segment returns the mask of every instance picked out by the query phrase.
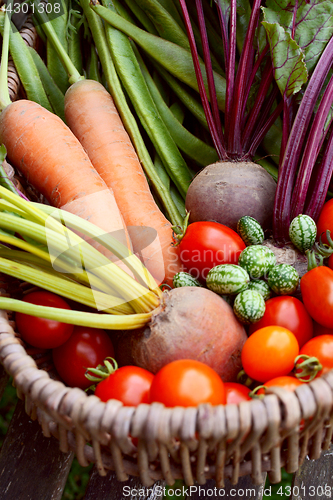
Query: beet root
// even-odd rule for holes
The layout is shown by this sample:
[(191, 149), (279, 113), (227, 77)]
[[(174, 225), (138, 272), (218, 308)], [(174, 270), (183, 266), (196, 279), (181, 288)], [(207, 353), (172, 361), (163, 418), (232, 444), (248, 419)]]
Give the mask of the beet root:
[(163, 302), (148, 325), (144, 328), (125, 336), (119, 347), (121, 352), (123, 345), (128, 349), (130, 344), (131, 357), (135, 364), (155, 373), (168, 363), (178, 359), (194, 359), (202, 362), (213, 368), (221, 377), (225, 381), (234, 381), (241, 368), (241, 350), (247, 338), (244, 328), (237, 320), (232, 309), (226, 301), (213, 292), (204, 288), (194, 287), (184, 287), (165, 292)]
[(249, 215), (257, 220), (264, 229), (271, 228), (276, 187), (276, 183), (263, 167), (252, 162), (217, 162), (206, 167), (195, 177), (189, 187), (186, 197), (186, 208), (190, 213), (189, 223), (207, 220), (218, 222), (236, 230), (238, 220), (245, 215)]

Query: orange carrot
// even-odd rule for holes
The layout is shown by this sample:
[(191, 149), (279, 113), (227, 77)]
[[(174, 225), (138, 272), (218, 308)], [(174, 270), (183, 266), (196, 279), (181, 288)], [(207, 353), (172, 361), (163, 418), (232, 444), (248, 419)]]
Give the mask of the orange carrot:
[[(112, 233), (115, 237), (130, 248), (130, 241), (120, 212), (112, 192), (97, 173), (79, 141), (61, 119), (34, 102), (26, 100), (19, 100), (5, 107), (0, 116), (0, 141), (6, 146), (8, 158), (37, 190), (44, 195), (50, 204), (58, 208), (63, 208), (93, 223), (104, 231)], [(116, 257), (104, 249), (99, 247), (101, 251), (120, 265)], [(126, 266), (120, 266), (127, 270)]]
[(113, 190), (117, 203), (126, 224), (133, 246), (134, 251), (141, 259), (158, 283), (165, 282), (171, 284), (173, 275), (181, 270), (181, 266), (177, 249), (172, 246), (172, 230), (171, 225), (161, 212), (155, 202), (151, 193), (139, 160), (128, 135), (119, 116), (111, 96), (101, 84), (92, 80), (81, 80), (72, 85), (68, 90), (65, 97), (65, 114), (68, 125), (82, 144), (95, 168), (109, 188)]

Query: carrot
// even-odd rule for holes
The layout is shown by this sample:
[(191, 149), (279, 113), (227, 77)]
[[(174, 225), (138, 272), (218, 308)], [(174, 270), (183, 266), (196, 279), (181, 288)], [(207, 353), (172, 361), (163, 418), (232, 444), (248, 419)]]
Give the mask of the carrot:
[(94, 223), (104, 231), (111, 233), (119, 237), (123, 244), (129, 244), (123, 220), (112, 192), (96, 172), (82, 146), (62, 120), (36, 103), (25, 100), (19, 100), (5, 107), (0, 116), (0, 140), (5, 145), (9, 159), (38, 191), (43, 194), (53, 206), (64, 209)]
[[(131, 243), (122, 217), (112, 192), (106, 185), (95, 170), (81, 144), (60, 118), (33, 101), (21, 100), (11, 103), (7, 87), (8, 49), (11, 30), (10, 14), (0, 13), (4, 18), (4, 29), (0, 76), (0, 141), (5, 145), (9, 159), (38, 191), (46, 197), (50, 204), (58, 208), (62, 208), (83, 218), (93, 223), (101, 229), (101, 233), (111, 233), (124, 245), (131, 250)], [(127, 266), (108, 250), (97, 244), (95, 245), (114, 262), (128, 272)], [(81, 78), (79, 74), (75, 69), (77, 79)]]
[(171, 284), (173, 275), (182, 269), (177, 249), (172, 246), (172, 229), (171, 225), (158, 208), (151, 193), (139, 160), (128, 135), (119, 116), (111, 96), (99, 82), (78, 78), (76, 70), (65, 51), (59, 43), (49, 23), (44, 21), (43, 29), (54, 45), (68, 73), (71, 86), (66, 93), (65, 100), (65, 116), (68, 124), (87, 152), (95, 168), (108, 187), (113, 190), (117, 203), (122, 214), (133, 244), (134, 251), (139, 257), (158, 283), (164, 282)]
[(82, 144), (95, 168), (109, 188), (113, 190), (117, 203), (122, 214), (133, 244), (134, 252), (139, 254), (144, 264), (158, 282), (171, 283), (172, 278), (181, 268), (177, 249), (171, 245), (172, 239), (172, 230), (171, 225), (158, 208), (151, 193), (140, 163), (129, 137), (125, 130), (111, 96), (101, 84), (91, 79), (74, 83), (68, 90), (65, 97), (65, 114), (68, 125)]

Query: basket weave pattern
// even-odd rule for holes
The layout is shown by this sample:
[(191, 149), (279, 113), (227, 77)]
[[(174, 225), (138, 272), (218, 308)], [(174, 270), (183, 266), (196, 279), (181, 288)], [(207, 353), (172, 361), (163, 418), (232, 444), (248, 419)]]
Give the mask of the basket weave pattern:
[[(262, 483), (262, 472), (267, 471), (272, 482), (280, 482), (280, 468), (285, 465), (287, 472), (295, 472), (308, 454), (311, 459), (319, 458), (321, 451), (329, 448), (333, 432), (333, 371), (309, 384), (302, 385), (293, 393), (276, 388), (261, 400), (257, 399), (237, 405), (213, 406), (205, 404), (195, 408), (166, 408), (158, 403), (148, 405), (142, 404), (137, 407), (124, 407), (121, 402), (114, 400), (103, 403), (94, 395), (88, 395), (80, 389), (66, 387), (62, 382), (52, 379), (46, 371), (40, 369), (16, 336), (5, 312), (1, 311), (0, 322), (0, 360), (6, 370), (13, 378), (19, 398), (24, 399), (26, 411), (32, 419), (38, 418), (44, 435), (48, 437), (52, 435), (58, 439), (60, 451), (75, 451), (80, 464), (86, 467), (91, 461), (96, 464), (101, 475), (105, 475), (105, 469), (115, 470), (120, 481), (128, 480), (128, 475), (140, 476), (143, 486), (151, 486), (156, 480), (164, 478), (168, 484), (173, 484), (175, 478), (184, 478), (188, 486), (196, 482), (203, 485), (208, 478), (216, 478), (218, 488), (223, 487), (225, 476), (235, 485), (239, 477), (250, 474), (255, 485)], [(135, 443), (132, 438), (138, 438), (136, 447)]]

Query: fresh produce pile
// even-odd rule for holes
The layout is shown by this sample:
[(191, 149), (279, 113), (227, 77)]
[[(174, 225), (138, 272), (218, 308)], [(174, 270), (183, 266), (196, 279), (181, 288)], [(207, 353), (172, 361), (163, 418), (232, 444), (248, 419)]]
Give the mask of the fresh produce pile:
[[(0, 13), (0, 29), (3, 36), (0, 76), (0, 138), (3, 164), (5, 157), (44, 200), (44, 204), (27, 200), (6, 175), (3, 166), (0, 193), (0, 271), (38, 287), (21, 300), (0, 297), (0, 308), (16, 312), (16, 327), (26, 345), (51, 351), (57, 374), (67, 385), (93, 391), (102, 400), (117, 399), (130, 406), (158, 401), (168, 406), (196, 406), (201, 403), (226, 404), (263, 396), (268, 387), (279, 384), (289, 391), (333, 369), (333, 201), (329, 190), (333, 169), (333, 131), (332, 127), (333, 77), (329, 80), (333, 57), (333, 4), (328, 0), (320, 2), (247, 2), (164, 0), (116, 1), (44, 2), (32, 0), (31, 5), (40, 42), (39, 52), (26, 46), (10, 20), (12, 1)], [(302, 277), (290, 262), (278, 262), (276, 253), (285, 242), (293, 243), (295, 259), (307, 255), (309, 269)], [(11, 103), (6, 84), (9, 50), (24, 88), (23, 97)], [(48, 17), (45, 5), (61, 5), (61, 15)], [(276, 250), (264, 243), (273, 233)]]

